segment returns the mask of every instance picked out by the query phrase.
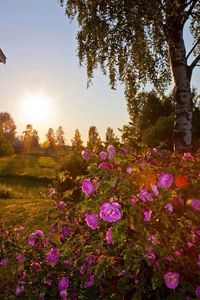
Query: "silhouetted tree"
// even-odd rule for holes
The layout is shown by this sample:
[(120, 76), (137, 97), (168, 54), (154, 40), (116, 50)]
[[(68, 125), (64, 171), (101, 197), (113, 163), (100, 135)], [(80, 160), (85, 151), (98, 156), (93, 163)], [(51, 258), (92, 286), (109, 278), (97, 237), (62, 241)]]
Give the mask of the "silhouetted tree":
[(96, 153), (98, 152), (101, 146), (101, 140), (98, 132), (96, 126), (92, 126), (89, 128), (88, 135), (87, 148)]
[(105, 146), (112, 145), (113, 145), (117, 146), (119, 143), (119, 138), (115, 135), (114, 130), (110, 127), (109, 126), (106, 130), (106, 133), (105, 138), (106, 136), (105, 142)]
[(59, 126), (56, 132), (56, 145), (61, 146), (61, 147), (65, 145), (64, 131), (63, 130), (62, 126)]
[(0, 112), (0, 127), (3, 133), (4, 137), (12, 142), (14, 142), (15, 135), (16, 131), (16, 126), (14, 121), (10, 114), (6, 112)]
[(81, 151), (83, 148), (83, 142), (81, 138), (81, 135), (78, 128), (77, 130), (76, 128), (74, 136), (71, 140), (72, 148), (72, 149), (78, 152), (82, 152)]

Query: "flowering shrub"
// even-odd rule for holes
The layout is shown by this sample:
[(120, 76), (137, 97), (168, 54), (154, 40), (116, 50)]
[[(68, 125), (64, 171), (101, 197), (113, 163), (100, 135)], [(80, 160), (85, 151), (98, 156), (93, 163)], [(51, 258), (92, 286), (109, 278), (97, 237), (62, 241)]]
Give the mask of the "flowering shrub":
[(19, 230), (10, 233), (2, 227), (1, 234), (0, 267), (5, 269), (12, 265), (16, 270), (14, 279), (16, 287), (9, 292), (16, 295), (17, 299), (127, 299), (193, 299), (200, 298), (200, 168), (200, 159), (199, 155), (159, 152), (155, 149), (142, 155), (133, 154), (123, 150), (117, 150), (112, 146), (108, 146), (107, 151), (102, 152), (97, 156), (87, 152), (82, 153), (83, 158), (89, 162), (87, 176), (78, 176), (74, 184), (82, 194), (79, 201), (74, 202), (64, 194), (53, 193), (55, 201), (55, 208), (48, 213), (49, 232), (44, 233), (40, 229), (36, 230), (27, 237)]

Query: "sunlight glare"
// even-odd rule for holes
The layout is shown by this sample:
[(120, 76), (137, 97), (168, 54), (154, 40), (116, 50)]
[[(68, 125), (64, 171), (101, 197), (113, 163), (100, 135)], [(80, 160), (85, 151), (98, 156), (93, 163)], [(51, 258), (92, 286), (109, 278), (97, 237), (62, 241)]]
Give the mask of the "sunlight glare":
[(49, 121), (53, 113), (52, 99), (48, 96), (45, 94), (41, 92), (37, 93), (39, 94), (27, 94), (23, 99), (20, 106), (23, 117), (30, 123), (33, 124), (44, 123), (47, 121)]

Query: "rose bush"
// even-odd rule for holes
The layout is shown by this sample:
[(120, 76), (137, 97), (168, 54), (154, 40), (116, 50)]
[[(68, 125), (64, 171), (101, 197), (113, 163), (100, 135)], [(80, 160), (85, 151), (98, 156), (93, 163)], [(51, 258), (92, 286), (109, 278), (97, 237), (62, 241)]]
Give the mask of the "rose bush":
[(87, 176), (78, 176), (74, 184), (82, 194), (79, 201), (74, 202), (69, 193), (53, 193), (55, 201), (55, 207), (48, 213), (49, 232), (45, 233), (38, 229), (26, 236), (22, 231), (11, 232), (2, 227), (1, 231), (0, 270), (16, 269), (11, 281), (15, 283), (10, 287), (10, 295), (15, 295), (16, 299), (112, 299), (120, 300), (159, 299), (195, 299), (199, 297), (200, 281), (200, 160), (199, 154), (181, 154), (158, 151), (149, 151), (140, 155), (108, 146), (107, 150), (97, 156), (91, 153), (84, 154), (82, 159), (87, 159), (89, 163)]

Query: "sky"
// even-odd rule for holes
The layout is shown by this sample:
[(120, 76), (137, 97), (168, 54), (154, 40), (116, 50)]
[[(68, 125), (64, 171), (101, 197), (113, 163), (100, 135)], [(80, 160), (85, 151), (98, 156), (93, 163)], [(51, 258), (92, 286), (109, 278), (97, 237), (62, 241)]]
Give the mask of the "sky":
[[(18, 136), (24, 131), (27, 124), (32, 124), (39, 134), (42, 143), (50, 126), (56, 131), (59, 126), (63, 127), (67, 144), (70, 144), (71, 139), (74, 135), (75, 129), (79, 129), (83, 140), (87, 141), (88, 130), (91, 125), (96, 126), (102, 139), (105, 138), (106, 127), (112, 127), (118, 136), (119, 132), (117, 129), (128, 123), (129, 119), (122, 87), (118, 85), (116, 91), (110, 90), (108, 78), (102, 75), (100, 71), (95, 72), (92, 86), (87, 90), (87, 82), (86, 69), (80, 66), (76, 52), (76, 39), (77, 27), (76, 22), (70, 23), (65, 16), (64, 8), (60, 7), (57, 0), (0, 0), (1, 7), (0, 12), (0, 46), (7, 58), (6, 65), (0, 64), (0, 111), (6, 111), (10, 113), (16, 123)], [(196, 70), (193, 76), (193, 85), (198, 87), (199, 75)], [(187, 42), (188, 50), (192, 40), (187, 33)]]

